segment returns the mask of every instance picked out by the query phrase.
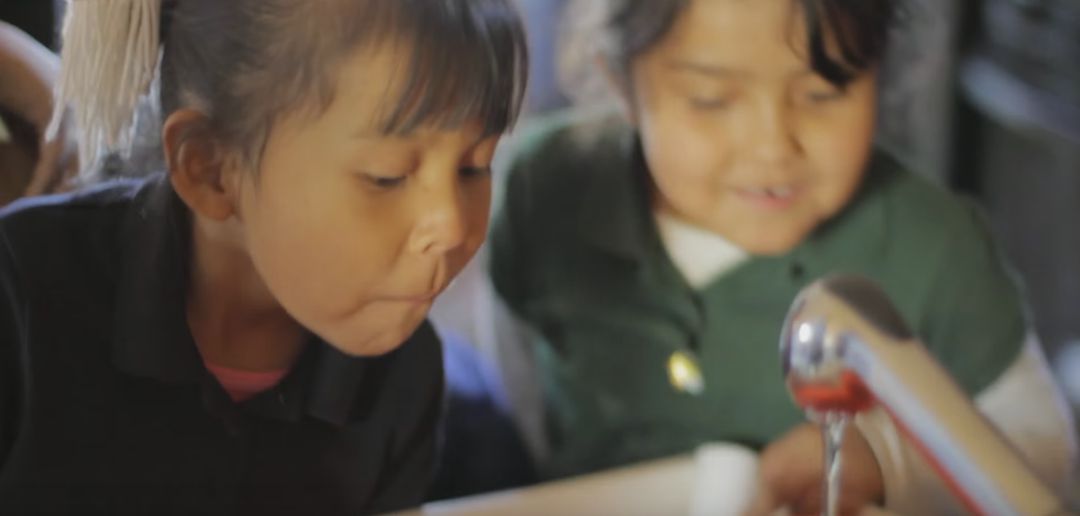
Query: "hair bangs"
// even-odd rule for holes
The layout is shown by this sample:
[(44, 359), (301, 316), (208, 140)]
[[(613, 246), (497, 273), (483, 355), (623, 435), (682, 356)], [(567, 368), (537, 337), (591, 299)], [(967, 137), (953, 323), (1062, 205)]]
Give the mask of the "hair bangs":
[(825, 79), (837, 86), (844, 87), (862, 72), (880, 61), (888, 44), (889, 32), (899, 14), (899, 3), (894, 0), (802, 0), (802, 4), (807, 30), (809, 60), (812, 68)]
[(408, 26), (400, 27), (410, 50), (410, 60), (402, 93), (396, 96), (382, 124), (382, 130), (389, 134), (405, 134), (427, 125), (443, 128), (453, 128), (465, 123), (480, 122), (486, 135), (504, 133), (515, 123), (523, 102), (528, 69), (526, 45), (523, 28), (511, 5), (503, 0), (454, 0), (439, 2), (412, 0), (399, 0), (398, 5), (403, 12), (409, 12), (412, 16), (397, 16), (402, 20), (407, 20)]

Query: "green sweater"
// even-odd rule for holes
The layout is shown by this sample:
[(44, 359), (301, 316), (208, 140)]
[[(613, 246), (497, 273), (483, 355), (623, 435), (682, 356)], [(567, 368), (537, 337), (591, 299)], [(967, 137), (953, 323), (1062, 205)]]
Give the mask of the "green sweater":
[[(646, 172), (634, 132), (610, 119), (583, 120), (561, 115), (540, 122), (521, 140), (509, 172), (500, 210), (493, 224), (491, 273), (498, 294), (540, 337), (535, 347), (545, 394), (545, 422), (553, 456), (543, 469), (549, 477), (566, 476), (687, 451), (706, 441), (733, 441), (760, 448), (804, 419), (793, 404), (781, 378), (778, 348), (781, 325), (796, 294), (811, 281), (831, 273), (859, 273), (879, 282), (921, 339), (971, 395), (989, 385), (1017, 357), (1027, 326), (1022, 298), (976, 210), (953, 195), (908, 172), (880, 152), (872, 159), (859, 193), (845, 209), (789, 254), (776, 257), (753, 257), (701, 289), (690, 289), (665, 252), (649, 208)], [(694, 396), (671, 387), (666, 364), (672, 353), (681, 350), (697, 355), (705, 384), (704, 392)]]

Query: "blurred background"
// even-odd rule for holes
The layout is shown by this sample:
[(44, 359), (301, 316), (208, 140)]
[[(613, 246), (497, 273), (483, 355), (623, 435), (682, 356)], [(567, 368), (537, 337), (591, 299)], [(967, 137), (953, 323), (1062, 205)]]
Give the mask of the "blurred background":
[[(1025, 284), (1035, 324), (1059, 380), (1075, 410), (1080, 415), (1080, 0), (910, 0), (906, 22), (895, 33), (882, 84), (879, 141), (910, 166), (944, 185), (973, 197), (984, 207), (1000, 243)], [(542, 444), (528, 429), (537, 427), (538, 411), (520, 410), (538, 399), (532, 386), (528, 354), (499, 343), (518, 341), (511, 333), (516, 331), (500, 314), (482, 268), (486, 259), (482, 253), (437, 305), (433, 316), (442, 332), (473, 344), (502, 374), (491, 382), (514, 380), (502, 401), (512, 407), (534, 454)], [(568, 106), (569, 101), (559, 86), (556, 70), (560, 16), (566, 0), (519, 0), (528, 26), (533, 62), (526, 118)], [(7, 106), (0, 106), (0, 171), (0, 205), (24, 192), (36, 159), (39, 134)], [(0, 18), (55, 51), (64, 2), (60, 0), (0, 0)]]

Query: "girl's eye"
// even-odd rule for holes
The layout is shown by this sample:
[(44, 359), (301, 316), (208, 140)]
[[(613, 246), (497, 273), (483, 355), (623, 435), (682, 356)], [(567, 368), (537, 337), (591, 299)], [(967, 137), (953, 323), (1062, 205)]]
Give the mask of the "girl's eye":
[(381, 190), (392, 190), (401, 186), (405, 183), (407, 176), (403, 175), (399, 176), (385, 176), (366, 172), (362, 174), (362, 178), (371, 185)]
[(690, 106), (696, 110), (709, 111), (719, 110), (727, 107), (730, 103), (730, 97), (690, 97)]
[(847, 92), (846, 88), (829, 82), (822, 78), (815, 76), (812, 80), (806, 81), (800, 88), (802, 99), (808, 103), (815, 104), (827, 103), (845, 98)]
[(460, 177), (467, 180), (470, 179), (477, 179), (486, 177), (490, 175), (491, 171), (490, 167), (464, 167), (459, 170)]
[(844, 91), (837, 89), (833, 89), (829, 90), (810, 91), (806, 95), (807, 100), (813, 103), (825, 103), (838, 100), (844, 97)]

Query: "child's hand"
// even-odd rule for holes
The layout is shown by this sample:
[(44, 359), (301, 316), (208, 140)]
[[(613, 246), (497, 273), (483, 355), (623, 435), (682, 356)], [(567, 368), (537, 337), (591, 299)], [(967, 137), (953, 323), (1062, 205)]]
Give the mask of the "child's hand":
[[(799, 426), (769, 445), (760, 456), (758, 493), (748, 515), (766, 515), (784, 507), (789, 508), (792, 515), (820, 515), (824, 474), (824, 446), (819, 426), (807, 423)], [(849, 425), (845, 433), (845, 439), (842, 450), (842, 479), (840, 513), (847, 515), (858, 514), (864, 506), (879, 503), (885, 494), (880, 468), (869, 445), (854, 425)]]

